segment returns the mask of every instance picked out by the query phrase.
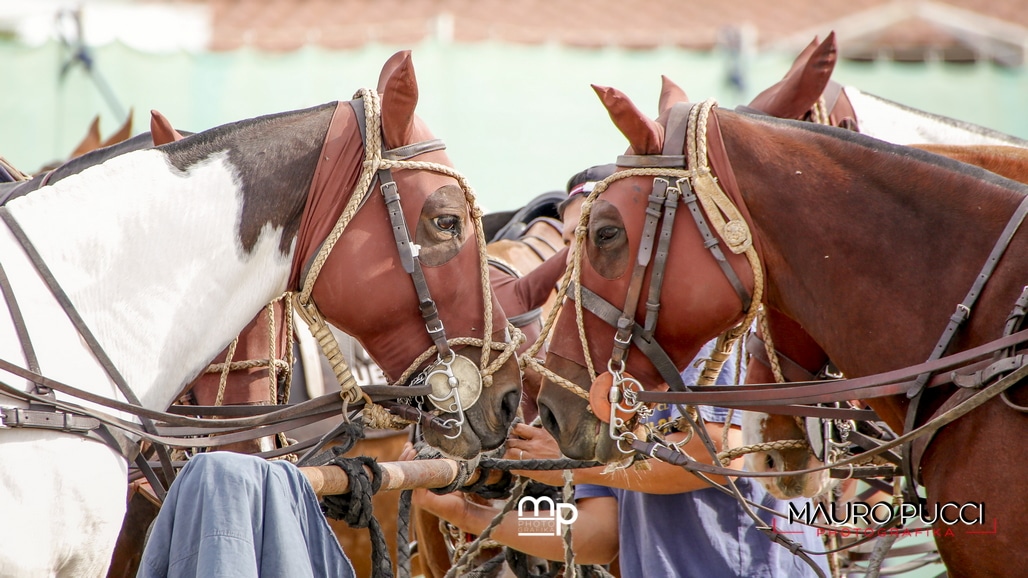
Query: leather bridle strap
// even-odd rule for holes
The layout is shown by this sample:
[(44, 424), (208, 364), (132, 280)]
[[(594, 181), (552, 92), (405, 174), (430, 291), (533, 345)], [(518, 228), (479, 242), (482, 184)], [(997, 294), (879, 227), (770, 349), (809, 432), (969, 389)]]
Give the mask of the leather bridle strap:
[(653, 270), (651, 275), (649, 295), (646, 304), (646, 315), (643, 326), (643, 334), (646, 339), (652, 340), (658, 318), (660, 306), (660, 298), (668, 256), (670, 240), (677, 210), (677, 205), (683, 190), (688, 186), (688, 181), (684, 179), (679, 179), (676, 187), (667, 188), (664, 204), (664, 214), (654, 260)]
[(669, 181), (663, 178), (654, 178), (652, 191), (648, 198), (648, 205), (635, 265), (630, 280), (623, 308), (615, 323), (614, 347), (612, 351), (610, 360), (613, 366), (623, 368), (624, 363), (635, 327), (635, 314), (641, 294), (643, 281), (652, 256), (657, 227), (661, 214), (661, 209), (668, 195)]
[(437, 348), (439, 354), (445, 358), (451, 357), (452, 353), (446, 338), (445, 329), (439, 315), (437, 307), (431, 295), (418, 255), (418, 246), (411, 241), (404, 217), (396, 184), (389, 169), (378, 170), (380, 187), (387, 209), (395, 241), (403, 267), (413, 281), (425, 327)]
[[(24, 318), (9, 279), (3, 267), (0, 263), (0, 289), (9, 310), (12, 321), (24, 354), (27, 367), (33, 372), (40, 373), (40, 369)], [(46, 396), (52, 394), (50, 389), (34, 381), (34, 387), (37, 394)]]
[[(680, 392), (691, 391), (684, 383), (680, 373), (675, 364), (655, 340), (643, 336), (643, 329), (640, 325), (635, 324), (631, 333), (631, 342), (638, 347), (657, 369), (671, 390)], [(615, 306), (583, 285), (580, 289), (582, 300), (582, 306), (596, 316), (611, 325), (616, 325), (621, 313)], [(574, 301), (576, 290), (570, 286), (567, 292), (567, 298)]]
[[(1028, 196), (1025, 196), (1011, 216), (997, 240), (982, 268), (962, 302), (957, 305), (936, 345), (929, 356), (928, 361), (933, 361), (940, 358), (950, 345), (958, 329), (967, 321), (976, 302), (994, 270), (1028, 213)], [(915, 427), (925, 386), (931, 377), (930, 371), (917, 376), (913, 383), (905, 393), (910, 400), (905, 417), (904, 431), (909, 431)], [(902, 470), (909, 483), (904, 491), (913, 498), (916, 487), (916, 476), (917, 464), (913, 463), (910, 444), (902, 448), (903, 459)]]
[[(715, 405), (729, 407), (748, 407), (758, 405), (783, 405), (799, 403), (803, 404), (842, 401), (902, 394), (917, 375), (926, 372), (934, 373), (960, 367), (984, 367), (994, 362), (990, 359), (972, 363), (978, 359), (1009, 347), (1028, 342), (1028, 328), (970, 349), (929, 362), (863, 377), (783, 384), (758, 384), (727, 386), (708, 386), (688, 392), (664, 392), (642, 391), (637, 394), (638, 401), (650, 403), (669, 403), (695, 405)], [(926, 388), (952, 382), (950, 375), (939, 375), (928, 382)]]
[[(447, 359), (453, 355), (447, 340), (444, 326), (439, 316), (438, 309), (431, 295), (418, 255), (418, 246), (412, 242), (402, 210), (397, 186), (392, 176), (391, 169), (379, 169), (376, 174), (389, 216), (394, 238), (404, 270), (411, 277), (417, 296), (420, 310), (427, 331), (441, 356)], [(433, 151), (445, 149), (445, 145), (441, 139), (434, 139), (382, 151), (382, 158), (390, 160), (407, 160), (415, 156)], [(366, 126), (364, 118), (364, 104), (362, 99), (355, 99), (348, 102), (357, 115), (362, 140), (367, 143)]]
[[(115, 384), (129, 403), (141, 407), (142, 403), (128, 385), (126, 381), (79, 314), (21, 226), (6, 207), (0, 207), (0, 217), (7, 225), (41, 278), (89, 348), (97, 361)], [(163, 472), (169, 485), (174, 479), (175, 473), (167, 449), (161, 446), (155, 446), (156, 451), (163, 466)], [(156, 428), (150, 420), (140, 416), (140, 423), (145, 431), (156, 434)]]

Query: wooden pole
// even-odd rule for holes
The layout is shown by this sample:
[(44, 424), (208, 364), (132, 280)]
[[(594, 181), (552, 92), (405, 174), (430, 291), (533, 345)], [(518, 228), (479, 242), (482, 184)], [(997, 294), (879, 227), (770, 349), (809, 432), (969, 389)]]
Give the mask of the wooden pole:
[[(458, 462), (451, 459), (430, 459), (421, 460), (378, 463), (382, 473), (382, 483), (380, 491), (422, 488), (437, 488), (444, 487), (453, 482), (458, 473)], [(350, 483), (347, 475), (341, 468), (333, 466), (300, 467), (301, 472), (306, 476), (318, 496), (344, 494), (350, 492)], [(503, 472), (495, 472), (490, 477), (491, 481), (497, 481)], [(467, 482), (472, 484), (480, 474), (476, 470)], [(371, 471), (365, 467), (366, 472), (371, 476)]]

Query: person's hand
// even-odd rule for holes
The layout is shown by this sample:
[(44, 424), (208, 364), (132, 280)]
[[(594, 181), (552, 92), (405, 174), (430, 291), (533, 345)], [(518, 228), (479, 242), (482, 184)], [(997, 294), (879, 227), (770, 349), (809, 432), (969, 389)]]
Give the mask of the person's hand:
[[(507, 441), (504, 460), (561, 459), (563, 456), (556, 441), (545, 429), (530, 426), (519, 422), (514, 427)], [(563, 476), (560, 470), (551, 471), (537, 470), (515, 470), (514, 473), (524, 476), (549, 485), (561, 487), (564, 483)]]

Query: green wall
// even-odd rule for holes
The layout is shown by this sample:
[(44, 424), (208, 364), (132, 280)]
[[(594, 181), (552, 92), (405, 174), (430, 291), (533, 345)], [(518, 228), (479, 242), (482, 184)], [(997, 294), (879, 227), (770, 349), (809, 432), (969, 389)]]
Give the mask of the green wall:
[[(726, 85), (724, 56), (667, 48), (650, 51), (573, 49), (549, 45), (523, 46), (492, 44), (460, 45), (431, 42), (411, 47), (422, 93), (418, 111), (436, 135), (446, 140), (452, 161), (469, 179), (485, 210), (516, 208), (538, 193), (562, 187), (570, 174), (585, 166), (612, 161), (626, 146), (588, 84), (615, 86), (630, 95), (643, 110), (655, 114), (662, 73), (672, 78), (696, 101), (715, 96), (723, 107), (747, 102), (756, 92), (781, 78), (796, 54), (762, 54), (747, 62), (750, 89), (741, 95)], [(201, 54), (148, 54), (113, 43), (94, 50), (96, 66), (124, 106), (135, 108), (135, 132), (147, 131), (150, 109), (161, 110), (178, 128), (200, 130), (239, 119), (350, 98), (357, 89), (376, 85), (381, 64), (400, 47), (376, 45), (338, 53), (309, 47), (292, 53), (261, 53), (249, 50)], [(57, 75), (64, 57), (58, 43), (35, 48), (0, 42), (4, 76), (0, 83), (0, 155), (28, 172), (70, 153), (98, 112), (105, 137), (121, 124), (80, 65), (61, 82)], [(1028, 114), (1021, 102), (1028, 93), (1028, 69), (1003, 69), (987, 65), (906, 64), (839, 62), (834, 79), (884, 97), (1028, 138)]]

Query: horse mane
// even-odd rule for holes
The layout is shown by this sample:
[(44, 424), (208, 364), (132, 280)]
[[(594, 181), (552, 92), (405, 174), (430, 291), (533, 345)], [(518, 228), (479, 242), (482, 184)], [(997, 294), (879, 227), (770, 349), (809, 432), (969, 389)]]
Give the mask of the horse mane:
[[(166, 156), (170, 164), (184, 174), (193, 166), (223, 152), (232, 166), (237, 167), (236, 177), (241, 184), (244, 197), (243, 216), (253, 214), (262, 215), (255, 219), (244, 218), (242, 222), (271, 224), (285, 227), (280, 250), (286, 255), (299, 227), (299, 219), (290, 219), (302, 212), (321, 153), (321, 146), (309, 146), (309, 143), (323, 143), (338, 103), (332, 102), (315, 107), (243, 120), (214, 128), (158, 147)], [(248, 192), (259, 191), (273, 179), (279, 186), (292, 188), (273, 198)], [(244, 248), (248, 252), (260, 237), (260, 230), (239, 231)], [(261, 156), (277, 159), (276, 163), (259, 163)], [(274, 165), (289, 167), (276, 171)], [(283, 139), (283, 130), (289, 135)], [(301, 142), (308, 146), (296, 146)]]
[[(265, 138), (267, 132), (283, 123), (295, 122), (297, 132), (293, 137), (303, 142), (322, 142), (328, 131), (328, 122), (337, 106), (336, 101), (314, 107), (267, 115), (233, 122), (197, 133), (188, 138), (162, 145), (172, 165), (184, 172), (197, 163), (218, 152), (229, 150), (230, 156), (241, 153), (274, 153), (270, 149), (273, 145), (281, 150), (291, 148), (289, 144)], [(316, 159), (321, 151), (316, 151), (312, 154)]]
[(797, 120), (785, 119), (743, 111), (736, 110), (729, 112), (762, 123), (781, 126), (811, 132), (880, 152), (885, 152), (901, 156), (932, 165), (1004, 188), (1021, 195), (1028, 195), (1028, 186), (1020, 182), (1006, 178), (977, 166), (969, 164), (932, 152), (909, 146), (894, 144), (843, 128)]

